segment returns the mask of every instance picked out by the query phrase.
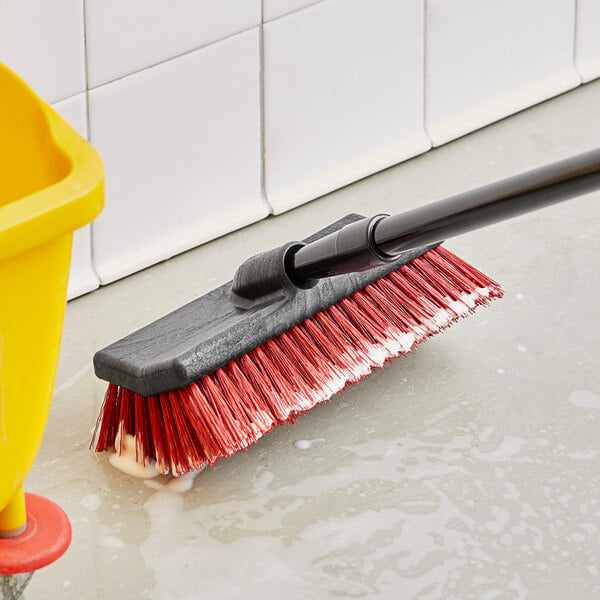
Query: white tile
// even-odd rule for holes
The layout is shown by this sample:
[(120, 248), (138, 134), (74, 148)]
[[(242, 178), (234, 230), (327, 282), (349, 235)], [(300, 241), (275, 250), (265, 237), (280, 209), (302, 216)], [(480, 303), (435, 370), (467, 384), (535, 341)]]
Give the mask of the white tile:
[(9, 0), (0, 3), (0, 61), (6, 64), (25, 79), (37, 92), (49, 102), (54, 102), (74, 95), (85, 90), (85, 64), (84, 53), (83, 8), (82, 0)]
[(577, 9), (576, 52), (575, 54), (576, 66), (584, 81), (587, 82), (600, 76), (600, 0), (578, 0)]
[(431, 146), (423, 128), (423, 2), (419, 0), (400, 2), (393, 0), (328, 0), (310, 8), (268, 23), (264, 27), (265, 67), (265, 152), (267, 197), (276, 212), (284, 211), (426, 150)]
[[(71, 299), (96, 289), (99, 285), (99, 280), (92, 266), (91, 247), (91, 229), (88, 225), (74, 232), (68, 290), (68, 298)], [(87, 107), (86, 94), (82, 93), (74, 97), (55, 103), (52, 107), (79, 132), (81, 136), (87, 139), (88, 135), (87, 128)]]
[(93, 87), (166, 60), (258, 25), (261, 19), (260, 0), (178, 0), (174, 3), (157, 0), (85, 0), (89, 86)]
[(259, 87), (259, 35), (257, 28), (89, 92), (91, 141), (104, 158), (106, 170), (106, 207), (93, 226), (94, 265), (103, 284), (109, 282), (266, 216), (268, 211), (261, 192), (261, 161)]
[(263, 21), (271, 20), (284, 15), (320, 2), (321, 0), (263, 0)]
[(426, 128), (435, 146), (439, 145), (576, 86), (581, 82), (573, 64), (575, 0), (502, 0), (427, 0), (426, 43)]
[(59, 114), (64, 119), (85, 139), (88, 139), (87, 112), (87, 105), (86, 92), (80, 94), (52, 104), (52, 106)]

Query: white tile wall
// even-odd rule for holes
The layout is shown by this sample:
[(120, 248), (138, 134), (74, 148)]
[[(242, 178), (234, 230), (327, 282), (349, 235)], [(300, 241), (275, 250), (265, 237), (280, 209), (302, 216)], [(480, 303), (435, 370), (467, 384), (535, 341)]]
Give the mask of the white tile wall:
[(263, 0), (263, 21), (267, 21), (284, 15), (317, 3), (323, 0)]
[[(91, 230), (89, 225), (74, 232), (69, 279), (68, 296), (71, 299), (93, 290), (99, 286), (99, 280), (92, 266), (91, 245)], [(83, 136), (86, 140), (88, 136), (87, 127), (87, 105), (86, 94), (84, 93), (54, 104), (53, 108)]]
[(306, 0), (58, 0), (0, 0), (0, 59), (21, 75), (85, 136), (88, 109), (92, 142), (103, 156), (107, 170), (106, 209), (94, 225), (75, 232), (69, 296), (75, 296), (130, 273), (267, 215), (265, 191), (274, 211), (279, 213), (430, 148), (431, 142), (441, 144), (579, 84), (600, 76), (600, 0)]
[(575, 0), (502, 0), (427, 0), (426, 79), (426, 129), (436, 146), (578, 85), (581, 81), (573, 66)]
[(178, 0), (172, 3), (161, 0), (85, 0), (89, 86), (93, 87), (171, 58), (258, 25), (261, 19), (260, 0)]
[(578, 0), (577, 7), (577, 42), (575, 55), (577, 68), (582, 77), (584, 82), (590, 81), (600, 76), (600, 0)]
[(261, 194), (261, 163), (259, 87), (259, 31), (255, 29), (93, 90), (89, 94), (91, 140), (106, 161), (106, 207), (93, 226), (93, 243), (95, 267), (103, 284), (109, 282), (266, 216), (268, 211)]
[(267, 197), (275, 212), (281, 212), (379, 170), (427, 150), (431, 146), (423, 127), (423, 2), (419, 0), (327, 0), (314, 6), (268, 23), (264, 27), (265, 164)]
[(0, 4), (0, 61), (9, 66), (31, 85), (47, 102), (54, 102), (67, 98), (85, 90), (85, 68), (82, 0), (2, 0)]

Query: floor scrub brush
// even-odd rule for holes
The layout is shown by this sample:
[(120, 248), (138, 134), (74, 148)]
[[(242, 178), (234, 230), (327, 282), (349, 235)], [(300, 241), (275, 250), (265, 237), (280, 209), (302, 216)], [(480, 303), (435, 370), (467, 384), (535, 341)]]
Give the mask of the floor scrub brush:
[(349, 215), (303, 242), (292, 242), (248, 259), (237, 271), (233, 280), (94, 354), (95, 375), (110, 382), (92, 442), (98, 452), (113, 448), (121, 454), (126, 436), (134, 436), (136, 461), (142, 465), (154, 460), (157, 471), (178, 476), (246, 448), (278, 424), (293, 422), (297, 417), (396, 356), (407, 353), (425, 339), (503, 293), (498, 284), (441, 246), (442, 240), (600, 188), (600, 150), (595, 150), (395, 216), (378, 215), (371, 218)]

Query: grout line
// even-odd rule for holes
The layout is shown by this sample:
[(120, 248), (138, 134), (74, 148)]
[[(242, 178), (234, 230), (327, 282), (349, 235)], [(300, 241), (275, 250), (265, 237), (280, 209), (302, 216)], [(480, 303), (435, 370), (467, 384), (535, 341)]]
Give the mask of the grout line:
[(578, 26), (579, 8), (579, 4), (581, 0), (574, 0), (574, 16), (573, 39), (573, 44), (572, 61), (575, 72), (579, 75), (581, 83), (583, 83), (583, 78), (582, 74), (577, 67), (577, 34)]
[(422, 23), (423, 39), (422, 47), (423, 53), (423, 70), (422, 68), (423, 83), (422, 87), (423, 91), (423, 130), (431, 145), (431, 149), (434, 147), (432, 138), (427, 129), (427, 22), (428, 0), (423, 0), (423, 19)]
[(66, 96), (56, 99), (50, 100), (46, 97), (42, 97), (43, 100), (52, 106), (56, 104), (60, 103), (64, 101), (70, 100), (86, 93), (87, 91), (85, 88), (74, 93), (70, 93)]
[(259, 109), (260, 113), (259, 117), (260, 127), (260, 182), (262, 198), (272, 215), (273, 209), (268, 199), (266, 189), (266, 144), (265, 121), (265, 74), (264, 43), (264, 35), (263, 24), (259, 28)]
[[(87, 141), (92, 145), (92, 139), (90, 115), (89, 88), (89, 64), (88, 57), (86, 5), (87, 0), (82, 0), (83, 6), (83, 24), (84, 46), (85, 78), (85, 97)], [(102, 285), (100, 277), (96, 267), (94, 247), (94, 222), (92, 221), (89, 225), (88, 229), (89, 233), (90, 267), (97, 280), (98, 287)]]
[(158, 61), (150, 65), (145, 66), (128, 73), (119, 76), (88, 89), (88, 91), (94, 91), (116, 82), (152, 69), (192, 54), (197, 51), (207, 49), (220, 43), (241, 35), (254, 31), (256, 29), (261, 29), (262, 24), (258, 23), (237, 32), (210, 42), (203, 45), (192, 48), (181, 53)]
[(272, 23), (292, 15), (308, 10), (315, 7), (324, 2), (324, 0), (318, 0), (311, 4), (297, 8), (273, 18), (267, 21), (262, 23)]
[(88, 52), (87, 35), (86, 0), (82, 0), (83, 31), (84, 53), (84, 72), (85, 90), (86, 112), (86, 132), (88, 141), (91, 140), (89, 110), (89, 69)]

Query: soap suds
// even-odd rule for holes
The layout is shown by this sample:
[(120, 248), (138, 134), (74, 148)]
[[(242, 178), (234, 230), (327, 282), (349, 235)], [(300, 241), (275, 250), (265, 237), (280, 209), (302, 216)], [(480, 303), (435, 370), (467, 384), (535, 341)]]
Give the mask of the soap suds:
[(577, 460), (591, 460), (595, 458), (596, 454), (596, 450), (591, 449), (586, 452), (579, 450), (566, 455)]
[(599, 395), (587, 390), (575, 390), (569, 394), (569, 400), (571, 404), (577, 407), (584, 408), (593, 408), (600, 409), (600, 397)]
[(308, 440), (303, 440), (305, 439), (298, 440), (294, 442), (294, 446), (298, 449), (305, 450), (309, 449), (316, 443), (323, 442), (326, 440), (322, 438), (316, 438), (318, 439)]
[(506, 436), (501, 442), (496, 449), (489, 452), (482, 452), (477, 448), (473, 448), (472, 453), (476, 458), (493, 461), (502, 461), (510, 458), (519, 452), (524, 444), (524, 440), (514, 436)]
[(123, 540), (115, 536), (105, 536), (100, 539), (101, 546), (108, 548), (119, 548), (124, 546)]
[(164, 491), (176, 494), (182, 494), (188, 491), (192, 488), (194, 480), (198, 474), (202, 472), (206, 468), (207, 463), (201, 468), (184, 474), (178, 477), (173, 477), (163, 484), (158, 481), (151, 481), (149, 480), (143, 482), (149, 488), (159, 491)]
[(258, 475), (253, 481), (253, 485), (252, 485), (254, 493), (261, 493), (265, 491), (275, 479), (275, 475), (271, 471), (265, 470)]
[(91, 511), (95, 511), (99, 509), (103, 502), (101, 497), (95, 494), (90, 494), (85, 496), (81, 499), (80, 504), (86, 509)]
[(506, 370), (502, 368), (499, 368), (495, 371), (499, 374), (502, 375), (506, 374)]
[(526, 346), (520, 345), (518, 347), (517, 345), (517, 350), (522, 353), (526, 352), (527, 350)]
[(121, 431), (120, 429), (115, 441), (115, 448), (121, 447), (121, 455), (117, 451), (110, 455), (109, 460), (110, 464), (117, 469), (131, 476), (143, 479), (150, 479), (158, 476), (160, 472), (156, 469), (155, 460), (147, 461), (143, 464), (136, 461), (136, 448), (135, 437), (129, 434), (125, 435), (121, 445)]

